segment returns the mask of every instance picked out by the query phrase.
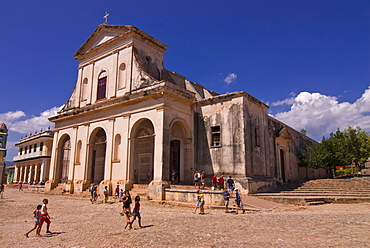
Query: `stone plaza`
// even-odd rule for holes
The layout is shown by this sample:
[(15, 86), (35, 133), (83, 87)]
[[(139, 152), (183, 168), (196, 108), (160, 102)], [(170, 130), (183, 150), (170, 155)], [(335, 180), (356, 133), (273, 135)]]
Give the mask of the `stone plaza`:
[[(98, 203), (92, 205), (88, 199), (69, 195), (65, 196), (22, 192), (15, 188), (6, 187), (4, 197), (0, 202), (1, 211), (0, 216), (1, 221), (0, 238), (2, 247), (175, 247), (316, 247), (370, 247), (369, 239), (370, 231), (370, 203), (348, 204), (329, 204), (314, 206), (304, 206), (282, 205), (270, 211), (248, 211), (244, 214), (224, 213), (224, 209), (212, 209), (206, 208), (205, 215), (193, 214), (193, 208), (159, 204), (146, 201), (142, 201), (142, 224), (144, 228), (139, 229), (137, 222), (133, 224), (134, 229), (124, 231), (124, 217), (120, 216), (122, 204), (110, 198), (108, 204)], [(51, 228), (53, 234), (45, 235), (46, 228), (43, 227), (41, 238), (35, 237), (33, 232), (28, 239), (23, 234), (33, 227), (33, 210), (45, 197), (49, 199), (49, 211), (52, 219)]]

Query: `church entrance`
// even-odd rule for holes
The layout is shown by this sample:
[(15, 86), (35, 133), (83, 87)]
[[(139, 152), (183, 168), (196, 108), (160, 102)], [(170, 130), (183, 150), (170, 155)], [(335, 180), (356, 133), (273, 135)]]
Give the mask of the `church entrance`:
[(169, 165), (167, 174), (172, 184), (193, 184), (193, 174), (190, 155), (191, 153), (190, 142), (191, 138), (189, 136), (190, 132), (186, 124), (181, 120), (177, 120), (171, 125), (170, 130), (170, 144)]
[(58, 147), (58, 157), (57, 176), (56, 178), (60, 183), (64, 183), (68, 181), (69, 167), (70, 163), (71, 143), (70, 138), (68, 135), (64, 135), (60, 140)]
[(88, 174), (88, 179), (89, 179), (91, 183), (95, 183), (98, 184), (102, 181), (104, 180), (105, 161), (106, 159), (106, 134), (105, 132), (101, 127), (96, 133), (95, 135), (92, 135), (90, 145), (90, 164)]
[(285, 160), (284, 155), (285, 155), (283, 150), (281, 148), (280, 150), (280, 163), (281, 171), (282, 181), (284, 182), (286, 181), (285, 172)]
[(134, 184), (145, 184), (149, 183), (153, 180), (154, 166), (154, 128), (152, 124), (149, 120), (145, 120), (139, 126), (133, 140), (134, 142), (134, 149), (133, 153), (134, 161), (133, 172)]
[(180, 140), (172, 140), (170, 143), (170, 173), (169, 177), (171, 181), (172, 184), (176, 184), (179, 182), (180, 174)]

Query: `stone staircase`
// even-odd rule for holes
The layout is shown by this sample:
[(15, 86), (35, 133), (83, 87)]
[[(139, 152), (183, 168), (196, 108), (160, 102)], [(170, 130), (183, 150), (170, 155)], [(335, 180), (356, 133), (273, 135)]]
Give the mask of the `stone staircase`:
[(274, 190), (270, 190), (269, 192), (252, 194), (255, 196), (263, 199), (286, 204), (307, 205), (311, 205), (329, 203), (347, 203), (370, 202), (370, 176), (356, 176), (354, 177), (347, 177), (332, 179), (318, 179), (297, 183), (284, 185)]
[(56, 195), (60, 195), (65, 194), (64, 185), (63, 183), (59, 183), (58, 186), (51, 190), (48, 194)]
[(149, 199), (148, 192), (148, 184), (133, 184), (133, 186), (130, 192), (132, 198), (133, 200), (135, 196), (138, 195), (140, 196), (141, 200), (147, 200)]

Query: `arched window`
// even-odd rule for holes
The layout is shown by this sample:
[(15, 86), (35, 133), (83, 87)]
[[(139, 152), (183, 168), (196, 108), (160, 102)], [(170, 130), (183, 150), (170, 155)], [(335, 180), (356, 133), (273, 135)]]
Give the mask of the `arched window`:
[(76, 164), (80, 164), (81, 162), (81, 156), (82, 142), (80, 139), (77, 143), (77, 147), (76, 152), (75, 162)]
[(86, 78), (84, 78), (82, 85), (81, 97), (81, 101), (86, 101), (88, 96), (89, 89), (87, 88), (89, 88), (88, 85), (88, 79)]
[(106, 91), (107, 77), (107, 73), (106, 71), (102, 71), (99, 76), (98, 79), (97, 99), (98, 100), (96, 101), (101, 100), (106, 98)]
[(119, 155), (120, 151), (121, 143), (121, 138), (120, 134), (118, 134), (115, 136), (114, 149), (114, 155), (113, 157), (114, 161), (119, 161), (120, 159), (120, 153)]
[(127, 74), (126, 65), (127, 64), (123, 63), (119, 66), (119, 75), (118, 88), (119, 90), (125, 88), (126, 86), (126, 77), (127, 79), (126, 74)]

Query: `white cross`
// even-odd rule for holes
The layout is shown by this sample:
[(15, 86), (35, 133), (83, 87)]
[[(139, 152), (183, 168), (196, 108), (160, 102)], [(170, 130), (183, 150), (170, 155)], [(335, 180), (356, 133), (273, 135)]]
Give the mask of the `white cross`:
[(108, 22), (108, 18), (109, 14), (106, 12), (105, 16), (103, 17), (105, 20), (104, 24), (107, 24)]

